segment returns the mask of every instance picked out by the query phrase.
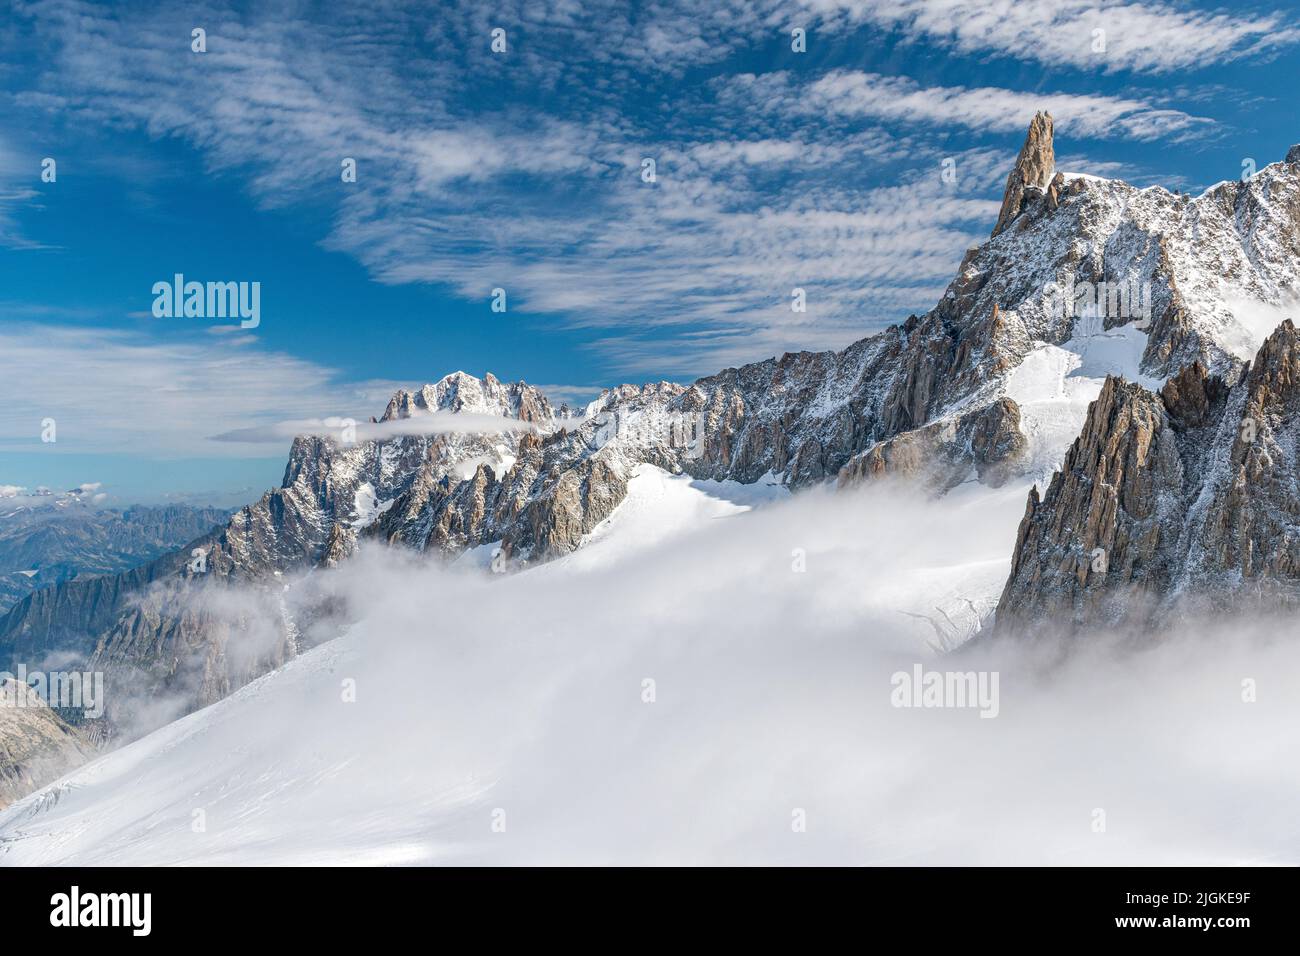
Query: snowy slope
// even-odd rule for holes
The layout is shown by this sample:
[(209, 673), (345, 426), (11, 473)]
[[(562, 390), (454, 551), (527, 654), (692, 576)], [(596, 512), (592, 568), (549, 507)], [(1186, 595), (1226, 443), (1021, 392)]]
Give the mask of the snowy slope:
[[(1300, 847), (1291, 804), (1300, 769), (1276, 758), (1299, 714), (1294, 695), (1270, 694), (1246, 708), (1236, 699), (1236, 674), (1260, 674), (1285, 683), (1300, 678), (1295, 639), (1253, 649), (1222, 640), (1117, 664), (1081, 661), (1045, 682), (1031, 663), (1001, 660), (1000, 716), (986, 721), (972, 711), (913, 711), (890, 707), (890, 674), (929, 657), (904, 609), (978, 578), (1009, 549), (1000, 531), (1019, 496), (998, 503), (962, 488), (937, 505), (887, 493), (801, 496), (688, 528), (640, 547), (620, 545), (619, 535), (681, 521), (683, 505), (700, 518), (709, 510), (675, 480), (659, 474), (638, 482), (637, 503), (592, 546), (607, 550), (604, 567), (552, 564), (511, 576), (440, 572), (389, 549), (368, 549), (335, 571), (345, 590), (368, 597), (367, 612), (347, 637), (316, 649), (218, 703), (106, 756), (0, 814), (0, 864), (829, 863), (1177, 863), (1298, 862)], [(1092, 809), (1109, 807), (1113, 824), (1104, 838), (1090, 831)], [(804, 812), (807, 832), (792, 831), (792, 816)]]
[[(743, 514), (755, 507), (787, 499), (790, 492), (774, 478), (750, 484), (692, 478), (686, 475), (673, 476), (651, 465), (642, 464), (634, 467), (627, 496), (614, 512), (588, 534), (579, 550), (555, 561), (557, 572), (594, 569), (606, 566), (609, 562), (626, 560), (642, 550), (659, 545), (678, 535), (698, 530), (704, 523)], [(544, 566), (536, 570), (546, 573)]]
[(1077, 334), (1060, 346), (1039, 342), (1008, 375), (1004, 393), (1019, 404), (1022, 416), (1021, 428), (1029, 440), (1026, 467), (1027, 475), (1042, 485), (1060, 464), (1069, 446), (1077, 437), (1087, 414), (1088, 405), (1098, 397), (1107, 375), (1117, 375), (1156, 390), (1164, 383), (1162, 378), (1143, 373), (1140, 359), (1147, 342), (1144, 333), (1130, 324), (1107, 330), (1096, 328)]

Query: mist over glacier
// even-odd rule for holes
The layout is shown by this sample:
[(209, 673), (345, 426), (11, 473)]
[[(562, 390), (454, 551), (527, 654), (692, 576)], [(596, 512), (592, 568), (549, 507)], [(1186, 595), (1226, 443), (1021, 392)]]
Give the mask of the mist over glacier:
[[(966, 864), (1296, 863), (1300, 855), (1292, 804), (1300, 779), (1294, 744), (1300, 704), (1289, 690), (1300, 676), (1296, 625), (1264, 622), (1173, 632), (1144, 650), (1118, 648), (1100, 635), (1075, 645), (1065, 659), (1036, 652), (1057, 639), (1010, 647), (979, 641), (956, 655), (936, 656), (932, 624), (968, 605), (988, 608), (1003, 583), (1026, 488), (956, 492), (936, 502), (883, 485), (853, 492), (774, 495), (751, 511), (735, 486), (689, 481), (643, 467), (623, 508), (574, 556), (516, 574), (488, 575), (470, 561), (447, 570), (393, 548), (369, 547), (336, 569), (294, 582), (291, 589), (342, 600), (354, 621), (348, 633), (205, 709), (101, 758), (0, 813), (0, 863), (167, 864), (541, 864)], [(998, 670), (1001, 699), (996, 720), (969, 709), (907, 709), (891, 706), (891, 675), (920, 663), (931, 669)], [(1243, 702), (1245, 679), (1257, 682), (1257, 701)]]

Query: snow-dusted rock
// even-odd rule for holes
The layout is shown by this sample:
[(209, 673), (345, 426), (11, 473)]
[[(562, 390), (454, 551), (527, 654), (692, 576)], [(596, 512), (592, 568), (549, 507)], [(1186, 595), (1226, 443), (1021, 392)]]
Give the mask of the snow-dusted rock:
[(1300, 335), (1289, 320), (1269, 337), (1249, 367), (1225, 381), (1196, 363), (1168, 382), (1159, 394), (1112, 377), (1092, 406), (1084, 429), (1041, 499), (1033, 490), (1018, 534), (1011, 573), (997, 611), (999, 632), (1048, 633), (1088, 626), (1122, 626), (1141, 630), (1178, 616), (1232, 608), (1272, 610), (1300, 605), (1300, 472), (1296, 460), (1300, 442)]

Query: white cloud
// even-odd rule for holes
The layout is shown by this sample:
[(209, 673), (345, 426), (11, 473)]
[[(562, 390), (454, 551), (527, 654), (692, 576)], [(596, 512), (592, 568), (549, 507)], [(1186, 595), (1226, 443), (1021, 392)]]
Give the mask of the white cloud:
[(1072, 136), (1150, 140), (1208, 131), (1213, 121), (1129, 97), (1016, 91), (1002, 88), (924, 87), (909, 79), (851, 70), (835, 70), (811, 82), (795, 82), (789, 73), (742, 74), (729, 81), (728, 97), (788, 114), (809, 116), (824, 115), (960, 127), (997, 132), (1021, 132), (1036, 110), (1052, 112), (1059, 131)]
[[(892, 0), (880, 3), (860, 0), (803, 0), (804, 8), (819, 16), (830, 29), (866, 23), (950, 47), (965, 55), (992, 53), (1054, 66), (1065, 65), (1085, 70), (1163, 73), (1179, 69), (1196, 69), (1268, 54), (1300, 42), (1300, 34), (1289, 13), (1190, 9), (1163, 2), (1131, 2), (1127, 0)], [(1098, 49), (1097, 30), (1104, 31), (1104, 48)]]
[[(258, 639), (299, 608), (319, 608), (324, 598), (348, 609), (349, 634), (229, 699), (72, 775), (55, 806), (0, 812), (10, 863), (220, 864), (397, 863), (524, 864), (1294, 864), (1300, 860), (1294, 805), (1300, 770), (1286, 754), (1300, 725), (1300, 650), (1295, 623), (1184, 628), (1145, 651), (1113, 652), (1101, 635), (1075, 641), (1071, 657), (1050, 667), (1029, 648), (1004, 648), (936, 660), (925, 648), (926, 624), (904, 614), (1002, 583), (1024, 490), (935, 502), (884, 494), (863, 495), (810, 494), (747, 514), (720, 508), (687, 521), (649, 496), (584, 557), (513, 576), (461, 574), (386, 548), (266, 594), (230, 591), (210, 612)], [(921, 661), (927, 669), (999, 671), (998, 717), (983, 720), (976, 709), (924, 710), (891, 707), (891, 676)], [(619, 541), (620, 530), (655, 528), (657, 541)], [(207, 808), (208, 832), (195, 835), (189, 825), (195, 806)], [(1242, 704), (1241, 678), (1259, 680), (1258, 701)], [(356, 703), (340, 703), (340, 680), (355, 680)], [(806, 571), (792, 572), (793, 548), (805, 550)], [(1092, 831), (1096, 807), (1108, 814), (1105, 834)], [(494, 809), (505, 809), (506, 832), (492, 832)], [(806, 832), (792, 830), (794, 809), (806, 811)], [(654, 703), (642, 702), (646, 679), (654, 680)]]
[(776, 164), (802, 166), (820, 166), (842, 160), (851, 148), (850, 144), (823, 144), (792, 139), (769, 139), (756, 140), (726, 140), (700, 143), (687, 147), (681, 156), (705, 168), (720, 167), (724, 169), (734, 168), (737, 163), (752, 165)]
[(0, 138), (0, 247), (11, 249), (32, 249), (43, 248), (42, 244), (24, 233), (17, 221), (16, 211), (20, 208), (31, 206), (39, 202), (40, 194), (36, 187), (41, 170), (39, 157), (26, 158), (5, 139)]
[[(0, 354), (5, 355), (5, 372), (0, 377), (0, 447), (50, 452), (119, 453), (127, 450), (141, 457), (266, 455), (267, 449), (210, 438), (234, 428), (269, 425), (292, 415), (348, 414), (363, 419), (378, 412), (388, 397), (375, 402), (376, 383), (343, 383), (334, 371), (293, 357), (252, 346), (237, 346), (227, 337), (170, 340), (124, 331), (91, 328), (12, 324), (0, 327)], [(54, 418), (57, 430), (54, 444), (41, 443), (42, 419)]]
[[(297, 436), (318, 436), (340, 441), (347, 440), (359, 442), (384, 440), (395, 436), (534, 432), (539, 431), (537, 426), (520, 420), (485, 414), (439, 411), (407, 418), (374, 423), (338, 417), (290, 420), (263, 425), (236, 429), (212, 437), (214, 441), (247, 443), (270, 442), (282, 445)], [(343, 438), (346, 431), (353, 436), (349, 439)]]
[(62, 506), (71, 501), (89, 501), (94, 504), (103, 504), (110, 496), (98, 490), (103, 486), (101, 482), (86, 482), (68, 491), (54, 491), (44, 486), (33, 489), (18, 485), (0, 484), (0, 499), (4, 499), (6, 507), (46, 507), (54, 505)]

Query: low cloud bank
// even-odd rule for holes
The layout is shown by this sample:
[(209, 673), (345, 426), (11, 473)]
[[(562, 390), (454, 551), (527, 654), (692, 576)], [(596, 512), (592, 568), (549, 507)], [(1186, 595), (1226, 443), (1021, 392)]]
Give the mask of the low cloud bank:
[[(756, 511), (704, 520), (699, 528), (639, 548), (611, 547), (609, 562), (563, 560), (513, 576), (440, 569), (408, 555), (374, 547), (337, 570), (293, 583), (291, 601), (346, 606), (350, 631), (223, 701), (108, 756), (70, 778), (57, 804), (30, 799), (0, 815), (0, 862), (229, 863), (564, 863), (1113, 864), (1296, 863), (1300, 856), (1293, 806), (1300, 769), (1289, 757), (1300, 718), (1300, 634), (1291, 622), (1243, 621), (1171, 632), (1139, 651), (1095, 635), (1070, 644), (1044, 630), (1032, 644), (981, 647), (948, 657), (932, 653), (934, 607), (997, 596), (1023, 501), (1019, 491), (927, 502), (879, 489), (854, 495), (806, 494)], [(997, 673), (998, 715), (986, 720), (977, 707), (896, 707), (893, 675), (923, 670)]]
[[(355, 419), (336, 417), (284, 421), (267, 425), (242, 428), (211, 436), (214, 441), (249, 443), (260, 442), (281, 443), (299, 436), (314, 436), (328, 438), (350, 444), (361, 441), (383, 440), (399, 436), (418, 435), (519, 433), (541, 431), (538, 426), (522, 420), (489, 414), (439, 411), (410, 417), (379, 422), (360, 422)], [(572, 427), (584, 420), (575, 417), (571, 422), (565, 419), (561, 423)]]

